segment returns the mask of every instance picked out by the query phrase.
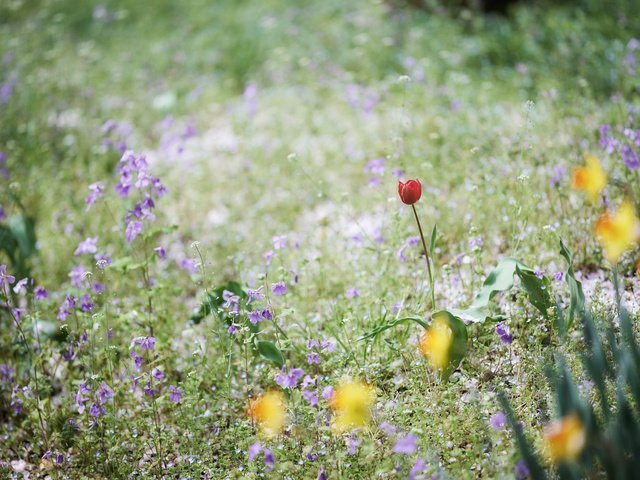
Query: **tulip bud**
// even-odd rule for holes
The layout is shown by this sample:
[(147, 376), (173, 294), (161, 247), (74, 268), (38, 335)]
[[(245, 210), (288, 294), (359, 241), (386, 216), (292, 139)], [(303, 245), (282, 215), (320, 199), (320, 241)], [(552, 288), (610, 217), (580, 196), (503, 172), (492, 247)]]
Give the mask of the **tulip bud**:
[(413, 205), (420, 199), (421, 195), (421, 185), (419, 180), (409, 180), (405, 183), (400, 181), (398, 185), (398, 192), (402, 202), (408, 205)]

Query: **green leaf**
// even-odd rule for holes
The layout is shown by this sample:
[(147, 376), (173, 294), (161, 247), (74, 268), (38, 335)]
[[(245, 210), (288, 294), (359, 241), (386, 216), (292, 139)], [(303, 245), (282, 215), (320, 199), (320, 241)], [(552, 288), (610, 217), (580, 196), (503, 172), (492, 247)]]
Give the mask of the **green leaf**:
[(549, 291), (551, 287), (549, 280), (546, 276), (539, 278), (533, 271), (526, 269), (522, 269), (516, 265), (516, 275), (520, 278), (522, 287), (525, 291), (531, 304), (547, 319), (549, 318), (549, 310), (553, 304)]
[(148, 231), (144, 233), (142, 237), (145, 239), (150, 239), (156, 236), (169, 234), (177, 230), (179, 225), (169, 225), (171, 226), (159, 227), (153, 228)]
[(437, 225), (434, 224), (431, 235), (430, 239), (429, 252), (431, 258), (433, 259), (437, 236)]
[(500, 315), (491, 315), (488, 310), (489, 303), (497, 293), (510, 289), (513, 285), (513, 277), (515, 273), (516, 267), (529, 270), (526, 266), (517, 260), (512, 258), (504, 258), (498, 264), (490, 273), (485, 280), (482, 286), (475, 296), (471, 306), (465, 309), (452, 309), (451, 312), (455, 315), (476, 323), (488, 320), (501, 320), (505, 318)]
[(5, 226), (0, 226), (0, 249), (4, 250), (8, 255), (13, 267), (13, 273), (20, 278), (29, 276), (28, 260), (36, 251), (36, 241), (35, 224), (32, 218), (23, 213), (19, 215), (14, 215), (8, 218)]
[(585, 298), (581, 282), (577, 281), (574, 276), (573, 257), (560, 239), (560, 253), (566, 260), (568, 264), (568, 268), (566, 274), (566, 281), (569, 288), (570, 296), (570, 306), (568, 318), (566, 325), (566, 331), (570, 328), (576, 315), (579, 314), (583, 314), (585, 310)]
[(266, 359), (270, 361), (280, 368), (282, 368), (284, 364), (284, 358), (281, 352), (278, 348), (273, 342), (267, 341), (256, 341), (256, 347), (260, 355)]
[(360, 341), (368, 339), (377, 337), (381, 333), (387, 330), (408, 322), (414, 322), (419, 324), (424, 328), (428, 328), (428, 324), (421, 317), (415, 316), (410, 316), (402, 318), (393, 320), (389, 322), (382, 324), (368, 332), (360, 336), (356, 341)]
[(145, 263), (143, 262), (136, 262), (134, 258), (130, 256), (126, 256), (111, 263), (107, 268), (111, 269), (116, 270), (122, 273), (127, 273), (127, 272), (136, 270), (144, 267)]

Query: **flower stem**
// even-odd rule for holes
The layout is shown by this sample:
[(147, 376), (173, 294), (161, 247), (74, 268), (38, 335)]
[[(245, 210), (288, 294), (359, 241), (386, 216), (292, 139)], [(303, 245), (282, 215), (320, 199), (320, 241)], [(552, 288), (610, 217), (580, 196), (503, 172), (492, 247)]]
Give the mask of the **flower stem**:
[(434, 283), (431, 266), (431, 262), (425, 240), (423, 232), (415, 206), (412, 204), (411, 206), (413, 210), (414, 216), (418, 226), (419, 232), (421, 238), (426, 260), (428, 269), (428, 273), (430, 284), (431, 297), (432, 305), (432, 309), (435, 310), (436, 309), (435, 296), (435, 292)]

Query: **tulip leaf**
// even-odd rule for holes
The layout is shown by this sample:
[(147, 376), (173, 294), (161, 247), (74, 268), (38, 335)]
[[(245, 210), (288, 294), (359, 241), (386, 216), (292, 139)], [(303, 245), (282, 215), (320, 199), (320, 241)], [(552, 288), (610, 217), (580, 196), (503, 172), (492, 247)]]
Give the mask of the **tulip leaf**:
[(360, 341), (368, 339), (377, 337), (381, 333), (387, 330), (408, 322), (414, 322), (419, 324), (424, 328), (428, 328), (428, 324), (421, 317), (415, 316), (410, 316), (397, 319), (395, 319), (389, 322), (381, 324), (368, 332), (360, 336), (356, 341)]
[(434, 224), (431, 235), (430, 240), (429, 250), (429, 254), (432, 260), (433, 260), (434, 252), (436, 244), (437, 236), (437, 226), (438, 225)]
[(568, 330), (571, 326), (576, 315), (577, 314), (582, 314), (585, 310), (585, 296), (583, 291), (581, 282), (575, 279), (573, 261), (573, 257), (560, 239), (560, 253), (566, 260), (568, 264), (566, 275), (566, 281), (569, 288), (570, 296), (570, 305), (568, 319), (565, 328)]
[(465, 309), (455, 309), (450, 311), (455, 315), (469, 321), (476, 323), (488, 320), (499, 321), (504, 319), (505, 317), (501, 315), (492, 315), (488, 310), (489, 303), (495, 296), (498, 293), (512, 288), (514, 282), (513, 277), (517, 267), (528, 270), (531, 270), (516, 259), (510, 258), (504, 258), (498, 264), (488, 275), (479, 291), (477, 292), (471, 305)]
[(283, 368), (285, 360), (281, 352), (278, 348), (273, 342), (267, 341), (256, 341), (256, 347), (260, 355), (264, 358), (270, 361), (280, 368)]
[(550, 284), (549, 280), (546, 276), (538, 277), (532, 270), (526, 269), (522, 269), (516, 265), (516, 274), (519, 278), (521, 282), (521, 285), (527, 294), (530, 303), (542, 314), (545, 319), (549, 319), (549, 310), (553, 304), (550, 293)]

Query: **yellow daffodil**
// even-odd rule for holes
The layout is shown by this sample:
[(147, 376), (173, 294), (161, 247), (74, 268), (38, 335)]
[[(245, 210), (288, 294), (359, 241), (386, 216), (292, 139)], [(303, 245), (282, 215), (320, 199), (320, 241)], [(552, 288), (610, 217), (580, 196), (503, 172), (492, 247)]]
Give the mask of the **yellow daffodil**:
[(575, 189), (585, 191), (588, 195), (591, 201), (595, 202), (600, 194), (605, 188), (607, 181), (607, 177), (597, 157), (589, 154), (585, 156), (585, 166), (576, 168), (573, 173), (573, 186)]
[(616, 263), (621, 255), (626, 251), (634, 247), (638, 239), (640, 231), (640, 222), (636, 216), (634, 207), (629, 201), (624, 201), (613, 215), (607, 212), (601, 215), (597, 221), (595, 227), (595, 231), (598, 238), (605, 251), (606, 258), (612, 263)]
[(453, 334), (445, 315), (436, 317), (429, 328), (423, 331), (421, 335), (419, 344), (421, 352), (428, 360), (431, 366), (435, 369), (441, 370), (448, 366), (449, 361), (450, 352), (453, 341)]
[(258, 423), (263, 434), (270, 437), (276, 435), (281, 432), (286, 420), (286, 412), (283, 394), (276, 391), (271, 391), (262, 395), (251, 401), (249, 408), (249, 416)]
[(546, 427), (544, 431), (544, 437), (550, 459), (555, 463), (568, 460), (576, 460), (583, 450), (586, 443), (586, 432), (580, 418), (577, 413), (573, 413), (554, 422)]
[(333, 423), (333, 429), (340, 433), (364, 426), (368, 423), (371, 415), (371, 407), (374, 401), (375, 395), (373, 387), (362, 382), (357, 381), (343, 383), (336, 388), (329, 401), (330, 406), (334, 411), (336, 416)]

